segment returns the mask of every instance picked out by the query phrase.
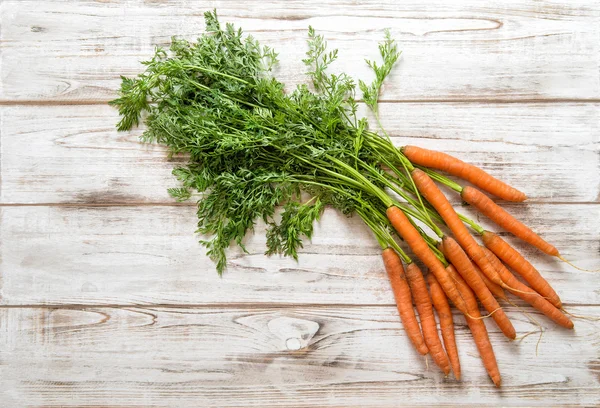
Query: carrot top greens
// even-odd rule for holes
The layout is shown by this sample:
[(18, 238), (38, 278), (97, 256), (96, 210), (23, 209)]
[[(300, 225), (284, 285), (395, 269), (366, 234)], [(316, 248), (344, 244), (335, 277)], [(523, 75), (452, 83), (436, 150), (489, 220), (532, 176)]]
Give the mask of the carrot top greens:
[[(143, 115), (146, 127), (141, 140), (167, 145), (171, 154), (189, 154), (189, 163), (172, 171), (183, 185), (168, 192), (179, 201), (189, 199), (193, 190), (204, 193), (198, 204), (198, 232), (210, 238), (202, 241), (221, 274), (226, 265), (225, 249), (234, 241), (243, 248), (243, 238), (259, 218), (268, 223), (267, 254), (282, 253), (296, 258), (304, 236), (311, 237), (314, 221), (318, 219), (325, 205), (331, 205), (347, 214), (352, 214), (358, 206), (370, 210), (372, 206), (391, 205), (392, 199), (382, 190), (388, 182), (379, 166), (380, 156), (396, 162), (398, 153), (395, 147), (368, 129), (367, 119), (357, 117), (356, 84), (347, 74), (327, 74), (327, 66), (337, 58), (337, 51), (327, 52), (324, 38), (309, 28), (307, 57), (304, 61), (315, 90), (304, 84), (287, 94), (284, 85), (272, 76), (272, 68), (277, 62), (277, 54), (270, 47), (262, 47), (251, 36), (243, 37), (242, 31), (228, 24), (222, 29), (215, 12), (206, 12), (206, 31), (195, 43), (174, 38), (169, 51), (158, 48), (150, 61), (144, 62), (147, 70), (135, 79), (123, 78), (119, 98), (111, 102), (121, 114), (118, 130), (128, 130), (140, 123)], [(373, 85), (361, 83), (371, 106), (375, 107), (379, 88), (398, 57), (395, 44), (389, 34), (382, 48), (383, 68), (371, 63), (377, 74)], [(316, 198), (308, 203), (300, 202), (300, 191), (304, 191)], [(281, 222), (276, 222), (274, 216), (276, 207), (284, 202)], [(378, 236), (385, 235), (388, 242), (391, 235), (379, 231)], [(380, 221), (375, 219), (378, 231), (382, 228)]]

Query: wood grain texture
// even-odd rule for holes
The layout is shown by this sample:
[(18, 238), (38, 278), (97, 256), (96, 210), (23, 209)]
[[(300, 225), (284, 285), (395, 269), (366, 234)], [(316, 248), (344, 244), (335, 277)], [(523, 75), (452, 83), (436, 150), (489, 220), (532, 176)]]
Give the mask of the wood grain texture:
[[(333, 68), (363, 79), (371, 79), (363, 58), (377, 58), (377, 44), (388, 26), (404, 51), (401, 62), (383, 89), (382, 120), (398, 145), (410, 143), (455, 154), (528, 192), (531, 203), (503, 205), (557, 246), (565, 256), (584, 268), (597, 269), (600, 264), (600, 3), (596, 1), (550, 1), (332, 0), (216, 1), (168, 0), (0, 0), (0, 406), (5, 407), (40, 406), (164, 407), (171, 406), (341, 407), (442, 406), (511, 406), (600, 406), (600, 274), (579, 272), (508, 237), (534, 263), (557, 290), (570, 312), (596, 320), (576, 319), (574, 332), (563, 330), (518, 301), (546, 329), (536, 358), (537, 333), (511, 344), (488, 323), (504, 382), (500, 391), (490, 384), (462, 317), (456, 316), (458, 345), (463, 367), (463, 383), (444, 378), (413, 351), (401, 327), (380, 256), (380, 249), (360, 221), (328, 210), (300, 254), (300, 261), (264, 256), (264, 224), (245, 240), (248, 254), (232, 249), (226, 274), (220, 279), (193, 234), (196, 220), (194, 203), (175, 205), (165, 190), (175, 184), (170, 170), (185, 159), (167, 160), (163, 147), (138, 144), (139, 132), (115, 133), (116, 112), (104, 104), (115, 96), (120, 74), (137, 75), (156, 45), (167, 45), (173, 33), (193, 40), (203, 29), (202, 12), (216, 7), (224, 21), (231, 21), (281, 52), (277, 76), (290, 87), (306, 82), (302, 62), (308, 24), (324, 34), (341, 56)], [(520, 335), (537, 329), (515, 306), (506, 309)], [(460, 210), (477, 218), (468, 207)]]
[[(451, 405), (460, 398), (461, 405), (548, 406), (558, 402), (591, 406), (599, 404), (598, 379), (600, 372), (599, 340), (600, 321), (576, 321), (576, 333), (553, 327), (545, 332), (536, 357), (537, 334), (532, 335), (519, 342), (508, 342), (492, 325), (488, 325), (504, 381), (502, 390), (498, 391), (487, 378), (463, 317), (456, 316), (458, 349), (465, 373), (461, 383), (445, 378), (431, 362), (427, 368), (423, 358), (415, 353), (402, 329), (395, 307), (298, 307), (285, 308), (106, 308), (0, 309), (0, 396), (3, 406), (153, 406), (367, 407), (409, 405)], [(537, 329), (523, 315), (510, 311), (517, 331), (521, 334)], [(600, 307), (572, 308), (577, 313), (600, 317)]]
[[(600, 202), (600, 104), (563, 103), (550, 105), (537, 103), (513, 104), (408, 103), (381, 105), (381, 113), (385, 126), (398, 145), (411, 144), (445, 151), (477, 165), (526, 192), (532, 201), (555, 202)], [(164, 148), (154, 145), (143, 145), (138, 142), (139, 130), (129, 133), (119, 133), (113, 128), (118, 118), (115, 110), (107, 106), (28, 106), (0, 107), (1, 168), (0, 203), (49, 203), (104, 204), (174, 203), (165, 190), (177, 184), (170, 171), (184, 159), (168, 160)]]
[(1, 36), (2, 40), (0, 101), (69, 101), (74, 103), (113, 100), (120, 74), (133, 75), (141, 71), (139, 61), (148, 59), (156, 45), (167, 45), (173, 33), (193, 40), (203, 29), (202, 12), (217, 7), (224, 21), (234, 22), (280, 52), (282, 63), (277, 75), (291, 87), (305, 80), (303, 63), (307, 26), (311, 25), (326, 35), (331, 47), (340, 49), (340, 60), (335, 69), (343, 68), (355, 77), (366, 79), (371, 77), (363, 58), (377, 58), (377, 42), (383, 38), (383, 28), (389, 27), (404, 53), (402, 62), (386, 86), (383, 100), (465, 100), (600, 99), (599, 54), (600, 14), (596, 2), (583, 0), (564, 2), (487, 1), (465, 0), (449, 3), (440, 0), (404, 1), (385, 0), (374, 2), (304, 0), (267, 2), (242, 0), (201, 2), (187, 0), (153, 1), (144, 0), (102, 1), (3, 0), (2, 5)]
[[(73, 207), (69, 206), (1, 206), (0, 255), (4, 261), (0, 264), (2, 305), (54, 304), (188, 304), (235, 303), (300, 304), (394, 304), (381, 258), (379, 245), (358, 218), (348, 219), (332, 210), (326, 211), (316, 229), (312, 242), (306, 242), (297, 262), (291, 259), (265, 256), (264, 224), (259, 224), (245, 242), (249, 255), (236, 248), (231, 249), (227, 271), (222, 278), (218, 277), (212, 263), (193, 235), (196, 219), (194, 206)], [(537, 204), (530, 206), (513, 205), (508, 208), (538, 230), (568, 258), (587, 268), (597, 268), (600, 263), (600, 205)], [(568, 305), (600, 304), (600, 274), (579, 272), (560, 262), (511, 239), (541, 271)]]

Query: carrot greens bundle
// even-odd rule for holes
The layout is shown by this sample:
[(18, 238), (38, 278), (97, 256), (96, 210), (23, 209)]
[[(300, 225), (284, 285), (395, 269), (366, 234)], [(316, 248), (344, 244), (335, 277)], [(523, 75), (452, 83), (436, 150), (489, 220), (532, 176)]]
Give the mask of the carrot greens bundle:
[[(135, 79), (123, 78), (119, 97), (111, 102), (120, 112), (119, 130), (125, 131), (144, 123), (143, 141), (167, 145), (170, 154), (187, 156), (188, 162), (172, 171), (181, 185), (168, 191), (177, 201), (189, 200), (193, 193), (202, 193), (197, 206), (198, 232), (220, 275), (227, 267), (227, 249), (233, 243), (243, 248), (243, 239), (261, 218), (267, 224), (267, 253), (296, 257), (326, 206), (360, 217), (373, 233), (382, 250), (382, 255), (402, 321), (409, 337), (420, 354), (432, 353), (435, 361), (447, 375), (452, 367), (457, 378), (461, 377), (453, 325), (446, 298), (467, 317), (488, 372), (497, 386), (501, 383), (497, 365), (476, 301), (477, 296), (507, 337), (515, 338), (515, 329), (497, 301), (506, 299), (502, 288), (514, 293), (566, 328), (573, 325), (560, 309), (560, 299), (531, 265), (523, 262), (491, 233), (455, 210), (436, 184), (442, 184), (459, 193), (491, 219), (534, 245), (546, 243), (484, 195), (437, 172), (443, 170), (501, 198), (522, 201), (525, 195), (479, 169), (447, 155), (410, 146), (395, 147), (379, 121), (378, 103), (380, 88), (401, 54), (388, 31), (379, 48), (382, 62), (367, 61), (376, 76), (370, 84), (355, 81), (344, 73), (330, 74), (327, 69), (337, 57), (337, 50), (328, 51), (324, 38), (309, 27), (306, 66), (312, 85), (300, 85), (290, 92), (272, 75), (278, 54), (228, 23), (222, 27), (215, 12), (206, 12), (206, 31), (195, 43), (174, 38), (168, 51), (158, 47), (152, 59), (143, 63), (147, 69)], [(370, 129), (368, 119), (358, 116), (357, 88), (373, 113), (382, 134)], [(426, 278), (404, 249), (408, 248), (431, 272)], [(517, 280), (501, 261), (523, 275), (532, 288)], [(443, 349), (433, 314), (434, 305), (442, 323)], [(500, 260), (476, 241), (472, 233), (483, 236), (483, 242)], [(416, 302), (421, 324), (417, 321), (412, 302)]]

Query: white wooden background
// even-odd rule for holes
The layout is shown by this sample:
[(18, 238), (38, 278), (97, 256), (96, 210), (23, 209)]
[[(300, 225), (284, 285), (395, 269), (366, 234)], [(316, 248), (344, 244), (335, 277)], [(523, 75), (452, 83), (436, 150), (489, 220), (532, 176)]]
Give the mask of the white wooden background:
[[(282, 63), (277, 75), (291, 86), (305, 81), (301, 60), (308, 24), (326, 35), (331, 46), (341, 49), (337, 68), (369, 80), (363, 57), (376, 57), (376, 44), (388, 26), (404, 52), (400, 64), (385, 87), (381, 109), (384, 122), (398, 144), (410, 143), (455, 153), (528, 192), (530, 203), (506, 206), (558, 246), (565, 256), (588, 268), (600, 267), (600, 4), (596, 1), (409, 0), (346, 1), (38, 0), (0, 0), (0, 403), (1, 407), (40, 406), (386, 406), (427, 404), (600, 405), (600, 321), (576, 319), (574, 332), (561, 329), (531, 310), (546, 330), (536, 357), (536, 334), (511, 344), (491, 324), (489, 328), (505, 384), (497, 391), (486, 377), (463, 319), (457, 316), (457, 337), (465, 380), (446, 379), (412, 350), (400, 324), (376, 244), (359, 222), (327, 210), (313, 240), (303, 249), (299, 262), (264, 256), (263, 228), (247, 239), (250, 256), (233, 250), (226, 275), (220, 279), (193, 235), (195, 220), (193, 204), (176, 205), (166, 194), (172, 166), (161, 147), (137, 144), (138, 131), (118, 134), (113, 128), (118, 116), (106, 103), (115, 96), (120, 74), (135, 75), (156, 44), (166, 45), (173, 33), (193, 39), (203, 29), (202, 11), (216, 7), (221, 15), (280, 51)], [(569, 312), (600, 318), (600, 274), (576, 271), (513, 241), (531, 258), (560, 293)], [(516, 307), (507, 307), (520, 335), (536, 328)]]

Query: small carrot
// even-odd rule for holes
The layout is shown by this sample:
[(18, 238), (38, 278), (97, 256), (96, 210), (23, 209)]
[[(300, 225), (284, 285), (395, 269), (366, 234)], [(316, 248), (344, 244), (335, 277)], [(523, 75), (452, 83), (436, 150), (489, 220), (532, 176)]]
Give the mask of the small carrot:
[(541, 275), (534, 266), (526, 260), (523, 256), (499, 236), (489, 231), (485, 231), (482, 237), (485, 246), (495, 254), (500, 259), (516, 272), (520, 274), (531, 287), (541, 295), (547, 298), (552, 304), (558, 308), (562, 307), (561, 301), (558, 295), (545, 279)]
[(410, 288), (406, 280), (403, 266), (399, 256), (392, 248), (388, 248), (382, 251), (382, 256), (386, 270), (394, 295), (399, 314), (407, 335), (419, 353), (423, 355), (428, 354), (428, 349), (424, 341), (413, 307)]
[(547, 254), (558, 257), (560, 255), (558, 250), (552, 245), (547, 242), (529, 228), (519, 221), (498, 205), (487, 196), (478, 190), (471, 187), (467, 186), (462, 189), (461, 196), (464, 201), (474, 206), (483, 214), (489, 218), (501, 227), (528, 243), (536, 247)]
[(454, 157), (444, 153), (425, 149), (414, 146), (403, 146), (402, 151), (407, 158), (412, 162), (416, 164), (435, 169), (444, 171), (448, 173), (461, 178), (500, 198), (509, 201), (521, 202), (527, 198), (525, 194), (488, 174), (483, 170), (475, 166), (466, 163)]
[(461, 374), (460, 362), (457, 347), (454, 330), (454, 325), (452, 313), (447, 299), (440, 285), (435, 277), (431, 272), (427, 276), (427, 281), (429, 285), (430, 292), (433, 305), (439, 317), (441, 333), (448, 358), (450, 362), (454, 376), (458, 380), (460, 380)]
[(484, 307), (492, 317), (505, 336), (511, 339), (516, 338), (516, 331), (507, 316), (474, 268), (469, 258), (456, 241), (450, 237), (445, 236), (442, 241), (443, 242), (444, 254), (454, 266), (459, 273), (479, 299)]
[(405, 241), (414, 253), (429, 269), (434, 274), (448, 297), (461, 312), (468, 313), (464, 301), (460, 296), (454, 283), (449, 277), (444, 267), (440, 261), (431, 250), (419, 232), (410, 222), (406, 215), (397, 206), (391, 206), (386, 211), (387, 218), (399, 234)]
[(466, 283), (456, 271), (452, 265), (445, 268), (449, 274), (455, 281), (457, 288), (464, 299), (469, 308), (469, 313), (473, 318), (465, 316), (468, 325), (470, 329), (484, 365), (489, 376), (498, 388), (501, 384), (501, 377), (495, 356), (488, 334), (485, 324), (481, 318), (476, 299), (473, 293)]
[(450, 371), (450, 363), (439, 338), (431, 300), (422, 272), (416, 264), (410, 263), (406, 269), (406, 275), (419, 315), (424, 339), (427, 347), (435, 363), (441, 368), (445, 375), (448, 375)]
[(502, 278), (511, 288), (515, 288), (517, 290), (511, 292), (522, 299), (551, 319), (558, 324), (566, 328), (571, 329), (574, 327), (573, 323), (566, 315), (532, 289), (519, 281), (502, 263), (491, 251), (484, 247), (485, 254), (499, 272)]
[(505, 286), (497, 273), (485, 256), (479, 245), (471, 235), (463, 223), (450, 203), (442, 192), (428, 175), (420, 169), (416, 169), (411, 172), (414, 181), (418, 189), (428, 202), (434, 207), (453, 233), (456, 239), (460, 245), (469, 256), (480, 268), (485, 275), (493, 282), (503, 287)]

